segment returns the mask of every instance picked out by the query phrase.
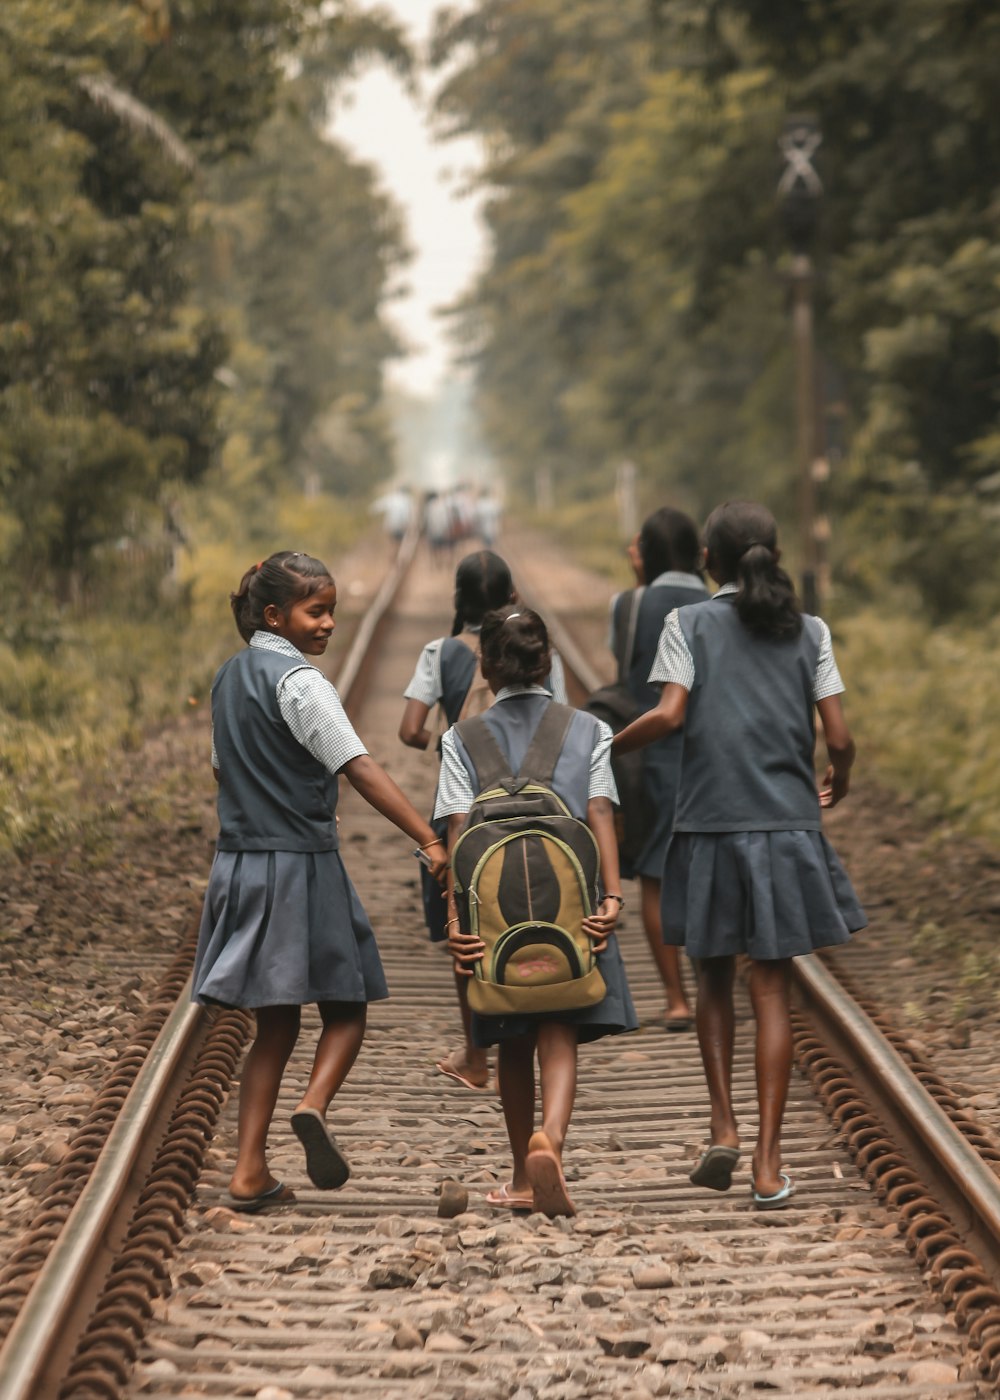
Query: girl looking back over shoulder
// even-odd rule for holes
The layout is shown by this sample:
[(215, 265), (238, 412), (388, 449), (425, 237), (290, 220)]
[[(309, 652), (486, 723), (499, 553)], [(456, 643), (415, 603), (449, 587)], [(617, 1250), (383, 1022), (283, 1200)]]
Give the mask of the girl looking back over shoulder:
[[(727, 1190), (740, 1152), (731, 1088), (734, 1029), (733, 984), (736, 954), (750, 958), (750, 994), (758, 1031), (756, 1055), (759, 1131), (752, 1162), (752, 1199), (765, 1210), (785, 1206), (795, 1187), (781, 1165), (781, 1127), (793, 1056), (788, 987), (789, 959), (845, 940), (867, 923), (846, 873), (821, 830), (821, 807), (832, 807), (846, 795), (855, 751), (840, 702), (841, 684), (826, 623), (800, 612), (791, 582), (779, 564), (775, 522), (764, 506), (733, 501), (714, 510), (705, 526), (706, 567), (720, 587), (710, 602), (677, 609), (666, 619), (650, 680), (662, 686), (658, 705), (617, 735), (614, 748), (626, 752), (683, 727), (683, 751), (676, 812), (664, 870), (662, 915), (665, 941), (685, 947), (697, 966), (697, 1028), (711, 1104), (710, 1143), (690, 1177), (695, 1184)], [(822, 790), (817, 793), (813, 762), (818, 709), (830, 762)]]
[(204, 906), (194, 973), (194, 1001), (255, 1009), (258, 1032), (244, 1064), (240, 1085), (238, 1152), (229, 1190), (236, 1209), (255, 1210), (295, 1198), (269, 1171), (265, 1147), (282, 1077), (298, 1036), (301, 1004), (317, 1002), (323, 1025), (307, 1089), (290, 1122), (304, 1147), (308, 1174), (314, 1185), (327, 1190), (345, 1183), (350, 1168), (325, 1122), (326, 1111), (359, 1054), (365, 1031), (367, 1002), (388, 996), (374, 933), (341, 860), (335, 816), (340, 772), (365, 799), (428, 853), (434, 872), (444, 874), (445, 852), (440, 840), (369, 754), (348, 720), (334, 686), (306, 659), (323, 655), (335, 627), (336, 586), (325, 565), (308, 555), (283, 550), (247, 571), (231, 601), (238, 629), (248, 646), (221, 667), (212, 688), (213, 766), (218, 784), (219, 836)]

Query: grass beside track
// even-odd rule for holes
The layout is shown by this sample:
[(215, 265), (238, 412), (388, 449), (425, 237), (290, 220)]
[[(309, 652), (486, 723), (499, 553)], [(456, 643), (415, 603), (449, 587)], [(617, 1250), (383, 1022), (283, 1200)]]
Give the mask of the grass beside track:
[[(931, 628), (915, 604), (888, 591), (879, 605), (850, 609), (838, 601), (823, 611), (833, 630), (838, 662), (847, 688), (846, 707), (864, 769), (886, 787), (916, 801), (924, 817), (940, 823), (940, 838), (976, 836), (1000, 846), (1000, 710), (994, 700), (1000, 689), (1000, 617), (985, 625), (956, 622)], [(630, 586), (631, 578), (624, 556), (613, 499), (571, 506), (566, 512), (532, 518), (533, 525), (558, 539), (583, 564), (602, 572), (620, 587)]]
[[(118, 753), (138, 746), (147, 733), (193, 707), (208, 704), (214, 671), (238, 643), (227, 598), (249, 564), (281, 547), (299, 548), (335, 562), (370, 527), (361, 509), (324, 498), (285, 497), (265, 538), (235, 523), (220, 531), (218, 520), (205, 519), (194, 524), (174, 581), (161, 587), (158, 568), (119, 565), (102, 604), (19, 615), (17, 634), (0, 641), (0, 855), (44, 854), (69, 845), (99, 859), (110, 827), (119, 819), (120, 799), (111, 776)], [(157, 802), (157, 793), (129, 794), (129, 804)]]

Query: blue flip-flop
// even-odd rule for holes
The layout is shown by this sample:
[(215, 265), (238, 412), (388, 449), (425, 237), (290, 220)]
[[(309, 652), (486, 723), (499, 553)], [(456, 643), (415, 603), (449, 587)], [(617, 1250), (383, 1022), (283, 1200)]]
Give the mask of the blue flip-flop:
[(795, 1186), (790, 1177), (787, 1173), (780, 1173), (783, 1185), (777, 1192), (766, 1196), (759, 1193), (755, 1187), (751, 1187), (752, 1200), (755, 1208), (763, 1210), (771, 1210), (784, 1208), (795, 1192)]
[(697, 1164), (688, 1176), (692, 1184), (719, 1191), (726, 1191), (730, 1189), (734, 1170), (740, 1158), (740, 1148), (716, 1144), (708, 1147), (702, 1154)]
[(230, 1194), (229, 1208), (240, 1213), (254, 1214), (270, 1206), (295, 1203), (296, 1198), (293, 1192), (283, 1183), (279, 1181), (271, 1187), (255, 1196), (249, 1197), (237, 1197)]

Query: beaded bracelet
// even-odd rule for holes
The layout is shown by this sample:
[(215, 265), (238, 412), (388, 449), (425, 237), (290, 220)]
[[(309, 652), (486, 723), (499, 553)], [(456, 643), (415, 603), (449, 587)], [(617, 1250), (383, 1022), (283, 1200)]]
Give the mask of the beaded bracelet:
[(624, 897), (618, 894), (606, 893), (603, 897), (605, 900), (609, 898), (615, 900), (618, 904), (620, 909), (625, 908), (625, 901)]

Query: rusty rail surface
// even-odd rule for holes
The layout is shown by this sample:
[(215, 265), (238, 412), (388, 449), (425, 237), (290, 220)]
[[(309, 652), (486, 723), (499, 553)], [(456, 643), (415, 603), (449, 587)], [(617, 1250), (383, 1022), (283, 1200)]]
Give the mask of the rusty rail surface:
[[(196, 939), (190, 933), (148, 1018), (121, 1063), (71, 1144), (70, 1159), (57, 1179), (57, 1195), (47, 1200), (0, 1278), (0, 1326), (6, 1313), (10, 1326), (0, 1352), (0, 1400), (51, 1400), (54, 1396), (118, 1394), (159, 1279), (166, 1278), (163, 1259), (179, 1236), (182, 1213), (192, 1192), (216, 1118), (249, 1031), (249, 1018), (242, 1012), (209, 1013), (190, 1002), (190, 970)], [(369, 652), (414, 560), (420, 529), (412, 525), (362, 621), (337, 676), (344, 705), (356, 706)], [(73, 1359), (85, 1328), (87, 1341)]]

